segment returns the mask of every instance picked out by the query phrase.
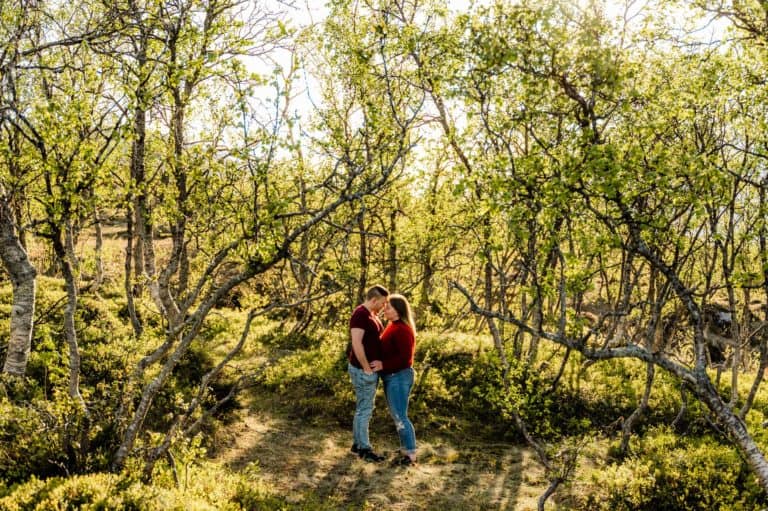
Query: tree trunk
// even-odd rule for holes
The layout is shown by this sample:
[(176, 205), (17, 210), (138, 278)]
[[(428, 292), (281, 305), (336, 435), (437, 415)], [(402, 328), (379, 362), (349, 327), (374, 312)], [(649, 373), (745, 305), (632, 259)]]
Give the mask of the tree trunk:
[[(309, 296), (312, 287), (313, 275), (308, 265), (311, 259), (310, 252), (310, 237), (306, 232), (300, 236), (299, 240), (298, 261), (291, 260), (290, 265), (294, 278), (298, 286), (298, 292), (299, 296)], [(312, 302), (309, 301), (297, 310), (297, 320), (290, 331), (289, 336), (301, 335), (310, 325), (314, 315), (312, 307)], [(302, 211), (306, 211), (308, 207), (306, 194), (307, 189), (303, 174), (304, 169), (303, 156), (300, 149), (297, 150), (300, 173), (298, 177), (300, 202)], [(293, 143), (294, 139), (291, 132), (290, 139)]]
[[(137, 276), (140, 271), (148, 286), (151, 298), (167, 321), (169, 330), (175, 329), (180, 323), (180, 314), (178, 304), (173, 298), (170, 283), (171, 276), (176, 273), (179, 265), (181, 249), (183, 245), (183, 211), (179, 213), (181, 217), (179, 227), (176, 222), (172, 222), (173, 246), (170, 259), (160, 275), (157, 274), (154, 246), (154, 236), (155, 228), (146, 188), (144, 172), (144, 163), (145, 149), (143, 141), (145, 126), (145, 111), (140, 111), (142, 123), (136, 126), (137, 132), (141, 132), (141, 144), (135, 144), (137, 160), (137, 180), (145, 185), (140, 190), (137, 199), (137, 252), (141, 252), (143, 266), (137, 270)], [(183, 121), (183, 117), (178, 121), (178, 114), (174, 110), (174, 119), (172, 131), (176, 140), (176, 124)], [(178, 208), (183, 209), (183, 205), (179, 204)]]
[(136, 312), (134, 297), (134, 291), (132, 274), (134, 226), (134, 215), (129, 201), (127, 205), (126, 220), (126, 242), (124, 266), (124, 287), (126, 295), (126, 303), (127, 311), (134, 331), (134, 335), (137, 339), (142, 335), (143, 328)]
[[(144, 121), (136, 121), (135, 130), (141, 129), (141, 133), (135, 133), (136, 139), (133, 144), (132, 167), (133, 186), (137, 189), (134, 199), (133, 210), (135, 216), (133, 220), (135, 227), (135, 239), (129, 241), (135, 243), (133, 250), (134, 263), (134, 273), (138, 279), (133, 283), (132, 294), (139, 297), (144, 287), (138, 280), (144, 273), (144, 253), (142, 240), (148, 236), (147, 218), (148, 214), (147, 207), (147, 199), (144, 180)], [(146, 113), (137, 108), (136, 115), (140, 115), (144, 118)]]
[(172, 245), (170, 262), (163, 271), (161, 277), (161, 286), (166, 287), (170, 290), (170, 281), (173, 274), (178, 274), (178, 282), (176, 296), (179, 297), (186, 293), (189, 281), (189, 259), (186, 239), (186, 225), (189, 214), (188, 207), (189, 192), (187, 182), (187, 171), (184, 161), (184, 143), (185, 99), (191, 92), (187, 86), (184, 94), (179, 88), (173, 89), (173, 102), (171, 127), (173, 142), (173, 172), (175, 181), (176, 193), (175, 203), (177, 208), (176, 217), (171, 220)]
[(433, 223), (440, 221), (437, 217), (438, 190), (439, 176), (437, 171), (432, 175), (430, 187), (430, 193), (426, 200), (429, 204), (428, 215), (429, 222), (428, 233), (424, 245), (420, 247), (422, 274), (421, 294), (419, 306), (419, 316), (424, 317), (426, 311), (430, 309), (432, 305), (433, 282), (435, 271), (435, 264), (433, 260), (432, 227)]
[(64, 329), (65, 337), (69, 350), (69, 384), (68, 391), (70, 396), (81, 405), (82, 409), (86, 410), (85, 403), (79, 390), (79, 377), (81, 362), (75, 326), (75, 315), (78, 299), (76, 278), (64, 244), (61, 239), (63, 233), (58, 229), (54, 229), (53, 247), (63, 274), (67, 295), (67, 305), (64, 312)]
[(11, 310), (9, 344), (3, 372), (14, 375), (21, 376), (25, 375), (31, 347), (31, 340), (33, 327), (37, 272), (30, 262), (27, 254), (17, 236), (9, 204), (3, 196), (0, 200), (0, 256), (4, 266), (8, 272), (13, 286), (13, 302)]
[(95, 251), (96, 271), (92, 285), (90, 287), (91, 291), (97, 291), (103, 283), (104, 276), (103, 257), (103, 235), (100, 214), (98, 208), (95, 208), (94, 213), (95, 245)]
[(112, 467), (115, 472), (122, 469), (126, 460), (132, 449), (153, 399), (160, 390), (180, 358), (186, 351), (186, 346), (180, 346), (169, 358), (161, 371), (145, 388), (143, 392), (139, 403), (127, 428), (123, 437), (122, 442), (114, 458)]
[(634, 424), (641, 418), (647, 409), (655, 375), (655, 366), (651, 363), (646, 364), (646, 382), (645, 389), (640, 402), (637, 407), (624, 422), (622, 426), (622, 437), (619, 450), (623, 454), (628, 453), (629, 442)]
[[(634, 245), (643, 256), (667, 276), (678, 297), (684, 302), (691, 315), (697, 361), (697, 367), (692, 371), (671, 361), (656, 353), (651, 353), (634, 345), (618, 348), (606, 349), (602, 348), (598, 349), (591, 348), (579, 341), (541, 332), (549, 340), (577, 349), (588, 358), (598, 360), (613, 358), (635, 358), (658, 365), (675, 375), (691, 386), (699, 401), (706, 405), (737, 446), (758, 478), (763, 489), (768, 492), (768, 462), (760, 449), (747, 430), (746, 426), (722, 400), (707, 374), (703, 351), (704, 344), (699, 310), (674, 273), (672, 269), (666, 266), (648, 250), (646, 245), (640, 241)], [(488, 318), (498, 318), (512, 323), (530, 334), (535, 330), (515, 317), (504, 317), (497, 313), (481, 309), (465, 289), (455, 282), (451, 284), (470, 300), (471, 310)]]
[[(17, 183), (23, 183), (22, 177), (26, 174), (27, 169), (21, 165), (22, 143), (22, 133), (18, 130), (14, 129), (7, 132), (7, 136), (6, 141), (8, 153), (7, 162), (9, 173)], [(16, 223), (22, 225), (24, 198), (25, 200), (25, 192), (24, 188), (15, 188), (14, 193), (7, 197), (9, 205)], [(27, 249), (26, 233), (23, 229), (16, 232), (19, 242), (26, 252)], [(8, 74), (8, 78), (10, 82), (11, 90), (15, 88), (15, 80), (11, 73), (15, 72), (8, 67), (3, 70)], [(6, 190), (2, 190), (4, 194)]]
[(132, 378), (137, 381), (147, 367), (156, 362), (176, 344), (176, 348), (169, 354), (157, 375), (143, 389), (139, 403), (131, 418), (120, 445), (113, 460), (112, 470), (117, 471), (123, 468), (125, 462), (132, 450), (154, 398), (163, 387), (168, 378), (181, 359), (187, 352), (191, 343), (196, 339), (202, 325), (209, 312), (218, 301), (238, 285), (256, 275), (264, 272), (286, 257), (287, 251), (281, 251), (270, 262), (254, 264), (242, 273), (232, 278), (214, 292), (210, 293), (193, 315), (184, 320), (184, 333), (180, 324), (177, 328), (169, 328), (165, 343), (151, 354), (146, 356), (140, 361)]
[[(133, 201), (133, 208), (135, 231), (136, 236), (135, 240), (129, 238), (129, 243), (136, 242), (132, 250), (134, 269), (133, 273), (137, 277), (142, 276), (144, 271), (144, 254), (141, 243), (147, 236), (147, 224), (146, 220), (149, 214), (147, 210), (146, 155), (146, 107), (145, 103), (147, 98), (146, 84), (143, 80), (136, 89), (136, 104), (134, 108), (132, 130), (133, 140), (131, 148), (130, 173), (131, 179), (130, 188)], [(138, 75), (143, 78), (147, 63), (148, 34), (143, 29), (136, 57), (137, 63)], [(142, 284), (137, 280), (133, 285), (131, 292), (136, 296), (140, 295), (143, 288)]]
[(186, 293), (189, 285), (190, 265), (188, 249), (188, 244), (182, 240), (181, 250), (179, 264), (177, 296), (184, 296)]
[[(529, 235), (527, 257), (526, 265), (530, 268), (530, 276), (535, 295), (532, 303), (535, 328), (536, 332), (540, 331), (542, 326), (543, 318), (542, 310), (543, 304), (538, 272), (537, 224), (534, 217), (528, 221)], [(539, 334), (532, 334), (527, 359), (528, 366), (531, 367), (535, 364), (538, 354), (539, 338)]]
[[(22, 224), (22, 213), (23, 213), (21, 200), (12, 197), (11, 201), (14, 218), (16, 219), (17, 223)], [(27, 246), (26, 231), (20, 229), (17, 233), (20, 245), (24, 248), (25, 252), (27, 250)]]
[(735, 415), (730, 407), (722, 401), (715, 388), (705, 373), (699, 373), (697, 391), (700, 397), (714, 414), (744, 455), (748, 464), (757, 476), (763, 489), (768, 491), (768, 463), (764, 455), (748, 431), (744, 422)]
[(368, 258), (367, 249), (367, 238), (365, 228), (364, 215), (364, 211), (361, 211), (358, 216), (357, 220), (360, 238), (360, 247), (359, 254), (360, 270), (357, 295), (357, 303), (361, 303), (365, 301), (365, 295), (367, 287)]
[[(651, 267), (647, 299), (652, 305), (651, 318), (646, 328), (644, 337), (645, 349), (649, 352), (654, 352), (654, 346), (660, 346), (662, 342), (661, 338), (664, 334), (661, 318), (664, 305), (666, 304), (669, 286), (659, 283), (657, 288), (658, 269)], [(630, 438), (634, 424), (643, 416), (647, 409), (655, 375), (655, 367), (653, 363), (647, 363), (646, 370), (646, 384), (641, 400), (637, 407), (624, 422), (622, 426), (622, 438), (620, 446), (620, 452), (625, 455), (628, 451)], [(626, 301), (622, 306), (626, 307)]]
[[(760, 216), (763, 220), (760, 224), (758, 231), (758, 235), (760, 250), (760, 259), (763, 271), (762, 273), (763, 281), (762, 285), (765, 296), (768, 297), (768, 227), (765, 220), (768, 209), (768, 202), (766, 199), (766, 189), (768, 186), (768, 177), (761, 184), (759, 191)], [(756, 376), (751, 387), (749, 394), (744, 404), (739, 413), (739, 417), (743, 420), (753, 403), (760, 385), (764, 377), (765, 370), (768, 365), (768, 333), (763, 330), (760, 334), (760, 361)], [(768, 308), (764, 308), (763, 322), (768, 323)]]
[(764, 332), (761, 336), (760, 345), (759, 349), (760, 353), (759, 365), (754, 379), (747, 397), (742, 407), (739, 411), (738, 416), (741, 420), (745, 419), (747, 413), (751, 408), (754, 402), (757, 392), (759, 389), (763, 380), (765, 371), (768, 366), (768, 337)]
[(397, 252), (397, 226), (396, 222), (398, 213), (397, 209), (393, 209), (390, 214), (390, 221), (388, 241), (389, 246), (388, 263), (388, 277), (389, 290), (392, 292), (397, 289), (397, 275), (398, 271)]
[(69, 349), (69, 356), (70, 360), (69, 365), (70, 374), (69, 385), (69, 396), (79, 402), (83, 409), (85, 409), (85, 403), (79, 390), (79, 377), (81, 362), (75, 326), (75, 314), (77, 307), (77, 287), (71, 265), (68, 261), (61, 261), (67, 293), (67, 303), (64, 314), (64, 325), (65, 335)]
[[(259, 314), (255, 309), (249, 312), (239, 341), (213, 369), (204, 375), (198, 388), (197, 394), (191, 401), (186, 411), (176, 416), (174, 422), (171, 427), (167, 432), (162, 442), (150, 452), (145, 463), (144, 474), (146, 480), (150, 480), (156, 461), (167, 453), (177, 433), (186, 426), (187, 422), (203, 401), (205, 395), (209, 390), (209, 383), (215, 379), (227, 365), (242, 349), (248, 337), (253, 319)], [(236, 391), (237, 384), (232, 388), (232, 392)]]
[[(748, 431), (745, 424), (734, 414), (733, 410), (722, 401), (715, 387), (712, 383), (706, 371), (706, 345), (702, 325), (701, 311), (693, 299), (690, 291), (686, 288), (673, 268), (665, 264), (658, 255), (654, 253), (642, 238), (635, 224), (630, 223), (630, 233), (632, 240), (631, 248), (635, 250), (664, 275), (677, 296), (684, 304), (690, 315), (690, 321), (693, 331), (693, 337), (695, 356), (695, 368), (693, 372), (696, 384), (695, 390), (700, 400), (704, 402), (722, 424), (733, 440), (740, 448), (748, 463), (757, 475), (764, 490), (768, 492), (768, 463), (763, 454)], [(632, 217), (625, 208), (622, 212), (628, 219)]]
[(67, 257), (74, 272), (79, 274), (80, 270), (79, 260), (76, 254), (76, 239), (77, 237), (75, 232), (76, 228), (71, 218), (65, 222), (65, 246)]
[(424, 317), (426, 312), (429, 310), (432, 302), (432, 294), (434, 270), (431, 251), (428, 247), (424, 247), (422, 254), (422, 279), (419, 304), (419, 316)]
[(619, 287), (619, 301), (616, 310), (619, 314), (612, 318), (610, 330), (606, 336), (606, 343), (613, 345), (620, 345), (624, 343), (625, 331), (631, 296), (636, 283), (637, 277), (633, 278), (634, 252), (629, 251), (623, 254)]

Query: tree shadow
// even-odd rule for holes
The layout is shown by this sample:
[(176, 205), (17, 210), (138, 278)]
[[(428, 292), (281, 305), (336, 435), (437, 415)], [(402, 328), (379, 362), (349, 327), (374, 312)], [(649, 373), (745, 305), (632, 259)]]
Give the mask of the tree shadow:
[[(520, 492), (525, 476), (536, 464), (525, 450), (512, 444), (502, 443), (490, 445), (480, 440), (469, 439), (463, 442), (450, 438), (443, 438), (433, 431), (420, 431), (416, 420), (417, 434), (421, 434), (419, 463), (414, 467), (400, 467), (392, 465), (398, 446), (394, 425), (384, 409), (375, 413), (371, 426), (371, 438), (376, 448), (390, 455), (386, 461), (379, 463), (366, 463), (349, 451), (351, 432), (336, 425), (299, 417), (272, 416), (267, 406), (248, 415), (247, 431), (238, 436), (236, 453), (224, 463), (236, 471), (255, 461), (262, 477), (273, 486), (288, 500), (297, 502), (310, 497), (333, 503), (341, 508), (359, 509), (370, 505), (375, 508), (403, 510), (416, 509), (514, 510), (535, 509), (535, 498), (522, 502)], [(544, 489), (538, 484), (527, 491), (536, 497)]]

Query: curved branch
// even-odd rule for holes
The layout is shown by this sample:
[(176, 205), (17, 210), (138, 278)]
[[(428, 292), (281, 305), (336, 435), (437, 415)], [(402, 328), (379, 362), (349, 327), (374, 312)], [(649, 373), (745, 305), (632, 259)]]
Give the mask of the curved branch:
[(467, 290), (457, 282), (453, 281), (450, 285), (466, 297), (472, 312), (487, 318), (494, 318), (515, 325), (524, 332), (541, 337), (579, 352), (586, 358), (592, 360), (605, 360), (619, 358), (633, 358), (656, 365), (677, 376), (683, 380), (695, 385), (697, 381), (694, 373), (684, 366), (664, 357), (659, 353), (655, 353), (637, 345), (631, 345), (613, 348), (593, 348), (586, 345), (583, 339), (574, 339), (562, 334), (549, 332), (534, 328), (511, 314), (503, 314), (481, 308)]

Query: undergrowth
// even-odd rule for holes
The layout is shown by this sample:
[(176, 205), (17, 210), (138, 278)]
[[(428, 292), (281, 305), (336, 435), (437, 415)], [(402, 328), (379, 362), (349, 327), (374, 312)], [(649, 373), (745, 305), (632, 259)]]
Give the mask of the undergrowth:
[[(66, 394), (68, 363), (62, 330), (63, 289), (57, 280), (41, 278), (38, 311), (28, 376), (22, 379), (4, 377), (0, 383), (0, 510), (71, 509), (304, 509), (309, 510), (344, 509), (344, 501), (323, 501), (309, 493), (285, 499), (264, 483), (256, 467), (235, 473), (206, 459), (217, 429), (225, 425), (239, 405), (236, 398), (206, 421), (201, 433), (191, 439), (178, 438), (171, 450), (175, 462), (159, 461), (151, 482), (141, 480), (141, 454), (157, 443), (175, 416), (197, 392), (200, 376), (211, 369), (241, 334), (246, 312), (223, 309), (212, 314), (195, 342), (156, 399), (134, 456), (123, 473), (113, 474), (107, 470), (121, 436), (114, 422), (132, 366), (163, 339), (162, 325), (149, 323), (141, 340), (134, 340), (118, 295), (107, 300), (84, 295), (80, 300), (76, 324), (82, 353), (82, 392), (89, 409), (86, 414)], [(534, 436), (551, 451), (593, 439), (599, 448), (581, 451), (585, 462), (557, 496), (563, 509), (755, 509), (765, 504), (765, 496), (738, 451), (715, 429), (706, 411), (689, 396), (687, 412), (671, 427), (680, 410), (681, 390), (677, 381), (658, 370), (648, 411), (636, 425), (628, 453), (617, 453), (621, 421), (635, 409), (645, 386), (645, 365), (632, 360), (615, 360), (591, 364), (572, 354), (557, 385), (553, 385), (559, 367), (546, 363), (530, 367), (512, 358), (506, 379), (494, 347), (482, 335), (419, 332), (415, 365), (417, 375), (409, 412), (422, 438), (438, 437), (458, 446), (467, 441), (524, 443), (512, 417), (518, 412)], [(237, 379), (245, 374), (256, 393), (269, 393), (288, 417), (348, 429), (355, 400), (347, 373), (345, 329), (319, 330), (296, 336), (286, 333), (276, 321), (266, 319), (256, 323), (245, 351), (204, 393), (204, 407), (225, 395)], [(764, 427), (768, 400), (762, 389), (745, 421), (760, 446), (768, 447), (768, 434)], [(544, 346), (539, 360), (559, 359), (558, 347)], [(0, 303), (10, 303), (9, 288), (0, 288)], [(0, 347), (7, 345), (7, 331), (0, 334)], [(387, 413), (381, 404), (376, 413)]]

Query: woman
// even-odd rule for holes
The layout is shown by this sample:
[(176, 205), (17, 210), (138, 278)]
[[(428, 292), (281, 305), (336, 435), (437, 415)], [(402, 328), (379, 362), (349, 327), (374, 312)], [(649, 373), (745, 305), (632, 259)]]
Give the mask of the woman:
[(391, 294), (383, 311), (384, 318), (388, 320), (388, 324), (381, 335), (381, 369), (380, 374), (383, 381), (386, 399), (399, 436), (402, 455), (394, 463), (406, 466), (416, 464), (416, 441), (414, 428), (407, 415), (409, 396), (414, 383), (413, 363), (415, 348), (415, 328), (411, 308), (406, 298), (398, 294)]

